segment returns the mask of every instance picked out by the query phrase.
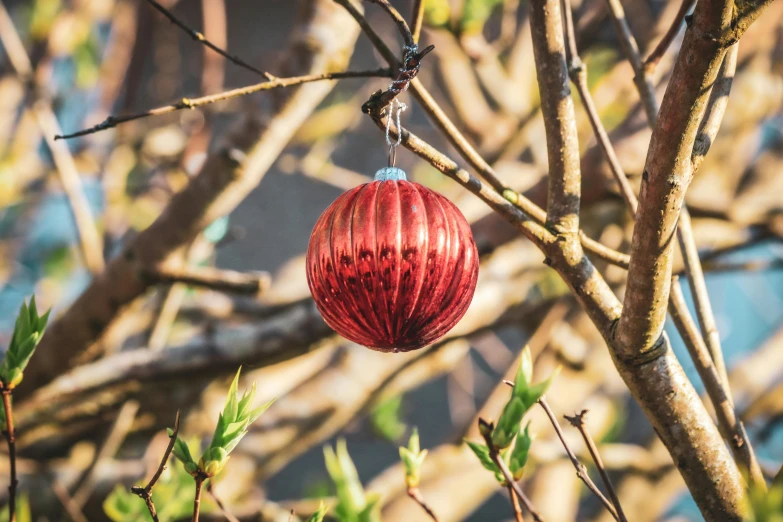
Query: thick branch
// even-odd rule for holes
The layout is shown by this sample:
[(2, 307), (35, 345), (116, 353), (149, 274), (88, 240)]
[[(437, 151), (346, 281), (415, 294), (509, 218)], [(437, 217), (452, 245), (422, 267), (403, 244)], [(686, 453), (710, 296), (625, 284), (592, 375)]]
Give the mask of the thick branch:
[(576, 234), (579, 228), (579, 215), (581, 184), (579, 145), (569, 82), (560, 5), (557, 0), (532, 0), (530, 12), (530, 21), (542, 111), (545, 127), (549, 168), (549, 180), (547, 208), (547, 225), (553, 228), (557, 234)]
[(673, 241), (679, 214), (693, 170), (690, 158), (709, 95), (709, 90), (715, 80), (726, 49), (711, 39), (703, 37), (704, 33), (717, 32), (728, 26), (732, 4), (730, 0), (697, 6), (693, 26), (688, 30), (660, 111), (660, 117), (654, 129), (642, 179), (639, 210), (633, 235), (632, 254), (623, 314), (618, 326), (616, 338), (624, 356), (632, 356), (651, 350), (662, 334), (671, 283)]

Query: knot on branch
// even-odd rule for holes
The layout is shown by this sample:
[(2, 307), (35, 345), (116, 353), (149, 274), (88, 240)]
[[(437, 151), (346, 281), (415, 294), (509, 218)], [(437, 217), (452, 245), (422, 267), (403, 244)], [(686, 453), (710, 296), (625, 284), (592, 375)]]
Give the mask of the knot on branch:
[(417, 76), (421, 66), (421, 59), (433, 50), (434, 46), (430, 45), (421, 50), (415, 45), (403, 47), (403, 57), (399, 72), (395, 79), (391, 82), (386, 91), (378, 91), (372, 94), (370, 99), (362, 105), (362, 111), (367, 114), (376, 115), (380, 115), (385, 108), (402, 92), (408, 89), (411, 81)]

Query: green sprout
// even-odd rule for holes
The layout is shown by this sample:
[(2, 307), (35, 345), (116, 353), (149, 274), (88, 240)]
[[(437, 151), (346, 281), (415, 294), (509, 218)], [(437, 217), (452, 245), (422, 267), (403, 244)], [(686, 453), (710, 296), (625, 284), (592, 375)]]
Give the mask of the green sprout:
[(237, 390), (241, 367), (231, 384), (223, 411), (220, 415), (211, 443), (206, 449), (197, 463), (193, 458), (187, 445), (178, 437), (172, 452), (183, 464), (188, 472), (194, 476), (200, 475), (204, 478), (212, 478), (221, 472), (228, 460), (231, 452), (246, 434), (249, 426), (272, 405), (273, 399), (255, 409), (251, 409), (256, 395), (256, 384), (253, 383), (250, 390), (245, 392), (240, 398)]
[(420, 449), (418, 430), (414, 427), (408, 443), (408, 447), (400, 447), (399, 450), (400, 457), (405, 469), (405, 475), (406, 483), (408, 488), (417, 488), (420, 483), (420, 472), (423, 462), (427, 455), (428, 451)]
[(335, 451), (329, 446), (324, 447), (324, 453), (326, 468), (336, 488), (337, 504), (335, 508), (336, 517), (342, 522), (380, 522), (379, 507), (379, 495), (366, 495), (357, 474), (355, 466), (348, 452), (345, 440), (341, 439), (337, 441)]
[(526, 345), (521, 355), (521, 362), (515, 380), (510, 399), (505, 406), (503, 411), (492, 434), (492, 442), (499, 449), (504, 449), (509, 447), (517, 436), (523, 416), (545, 393), (560, 370), (559, 366), (548, 379), (532, 386), (533, 365), (530, 350)]
[(522, 418), (544, 395), (559, 372), (559, 366), (549, 378), (536, 384), (532, 384), (533, 372), (533, 364), (529, 347), (526, 346), (521, 354), (521, 360), (512, 389), (511, 394), (496, 425), (479, 418), (479, 431), (489, 445), (466, 441), (469, 447), (476, 456), (484, 468), (494, 473), (499, 483), (506, 486), (504, 476), (492, 456), (506, 464), (513, 479), (518, 480), (522, 477), (534, 437), (529, 431), (530, 423), (520, 432)]
[(30, 300), (29, 306), (23, 301), (18, 315), (10, 344), (0, 367), (0, 381), (5, 389), (13, 389), (23, 380), (23, 372), (34, 352), (45, 330), (50, 311), (39, 317), (34, 295)]

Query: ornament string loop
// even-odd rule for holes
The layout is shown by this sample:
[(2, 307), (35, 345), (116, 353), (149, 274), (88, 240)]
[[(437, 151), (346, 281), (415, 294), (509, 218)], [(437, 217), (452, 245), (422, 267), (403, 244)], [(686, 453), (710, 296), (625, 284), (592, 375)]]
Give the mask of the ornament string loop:
[[(389, 107), (389, 113), (386, 125), (386, 142), (389, 147), (388, 167), (395, 167), (396, 157), (396, 149), (401, 143), (402, 136), (401, 117), (401, 113), (407, 109), (407, 105), (395, 98), (391, 103)], [(397, 136), (396, 140), (392, 141), (390, 133), (391, 125), (392, 120), (396, 118)]]

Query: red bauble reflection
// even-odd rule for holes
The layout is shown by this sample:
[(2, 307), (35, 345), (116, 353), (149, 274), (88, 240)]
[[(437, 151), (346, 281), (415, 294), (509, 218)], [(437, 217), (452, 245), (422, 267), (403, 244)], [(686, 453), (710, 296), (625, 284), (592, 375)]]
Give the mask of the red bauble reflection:
[(314, 301), (327, 324), (344, 337), (362, 345), (382, 351), (409, 351), (428, 345), (445, 335), (465, 314), (474, 294), (478, 275), (478, 254), (468, 223), (454, 204), (444, 197), (419, 184), (405, 181), (376, 181), (355, 188), (340, 196), (320, 217), (311, 236), (307, 256), (307, 279)]

